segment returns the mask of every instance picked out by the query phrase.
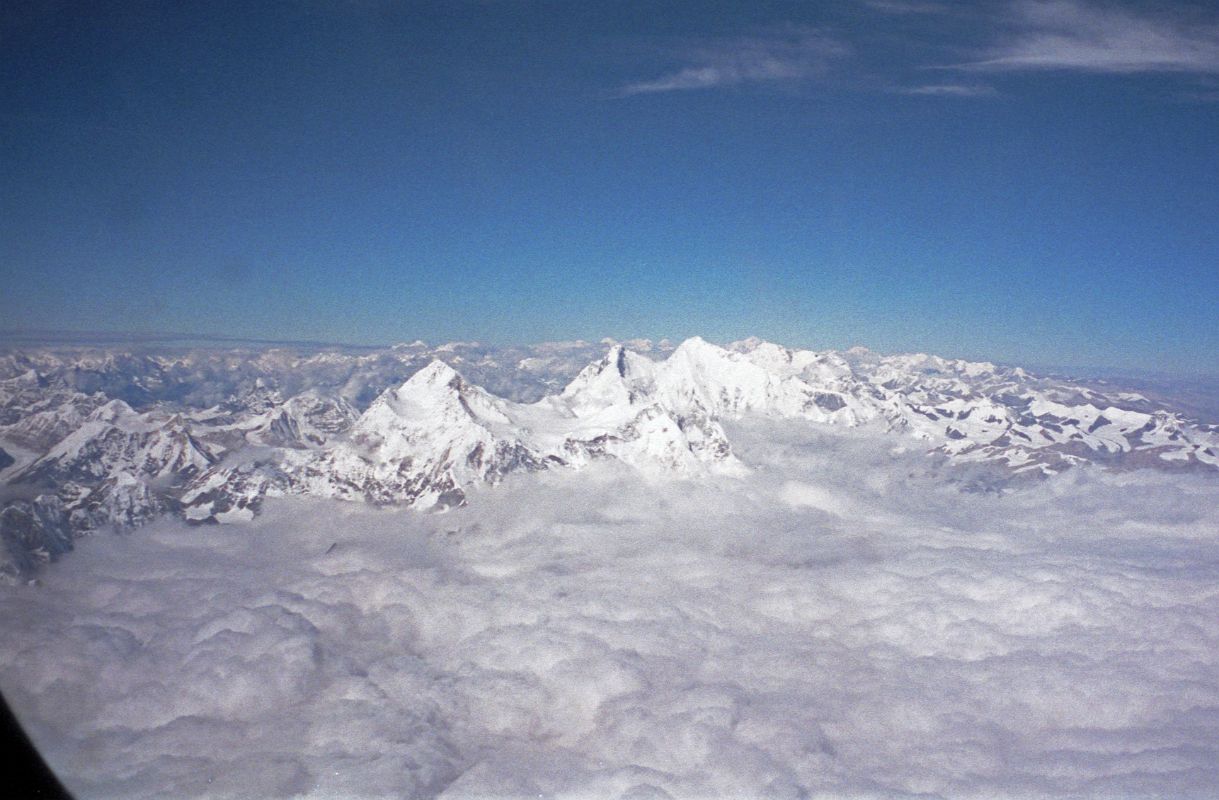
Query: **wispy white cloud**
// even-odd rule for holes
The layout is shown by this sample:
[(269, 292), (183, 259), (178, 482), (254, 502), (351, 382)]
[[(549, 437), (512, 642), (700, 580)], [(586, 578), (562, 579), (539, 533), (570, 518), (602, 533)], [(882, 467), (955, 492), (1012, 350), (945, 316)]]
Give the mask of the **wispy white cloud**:
[(621, 96), (678, 91), (713, 89), (745, 85), (802, 81), (823, 74), (831, 61), (849, 54), (850, 48), (816, 29), (796, 28), (773, 33), (746, 37), (737, 37), (701, 43), (679, 54), (679, 66), (655, 78), (627, 84), (620, 89)]
[(1102, 73), (1179, 72), (1186, 73), (1219, 73), (1219, 24), (1196, 24), (1180, 16), (1142, 14), (1112, 6), (1101, 6), (1070, 0), (1019, 2), (1013, 8), (1015, 26), (1011, 34), (985, 52), (980, 59), (955, 66), (968, 69), (1002, 71), (1027, 70), (1071, 70)]
[(930, 84), (924, 85), (897, 88), (894, 91), (900, 94), (934, 96), (969, 97), (989, 97), (998, 94), (992, 86), (981, 84)]
[[(1145, 11), (1135, 6), (1097, 3), (1084, 0), (1013, 0), (1003, 13), (990, 18), (996, 29), (991, 44), (964, 50), (975, 55), (969, 60), (930, 68), (992, 73), (1055, 70), (1113, 74), (1176, 73), (1197, 76), (1219, 75), (1219, 17), (1188, 9)], [(835, 63), (857, 53), (855, 45), (817, 28), (791, 26), (754, 35), (700, 41), (672, 51), (670, 66), (657, 75), (620, 86), (618, 96), (798, 83), (825, 78)], [(915, 82), (912, 86), (892, 88), (895, 72), (916, 66), (902, 63), (900, 54), (873, 54), (871, 70), (854, 76), (854, 86), (909, 95), (983, 97), (996, 95), (995, 87), (970, 81)], [(858, 0), (863, 7), (893, 17), (948, 15), (957, 10), (936, 0)], [(868, 63), (868, 48), (860, 44), (860, 65)], [(959, 39), (952, 45), (960, 52), (969, 46)]]
[(944, 13), (950, 9), (946, 4), (938, 2), (925, 2), (918, 0), (862, 0), (863, 5), (873, 10), (893, 14), (933, 14)]

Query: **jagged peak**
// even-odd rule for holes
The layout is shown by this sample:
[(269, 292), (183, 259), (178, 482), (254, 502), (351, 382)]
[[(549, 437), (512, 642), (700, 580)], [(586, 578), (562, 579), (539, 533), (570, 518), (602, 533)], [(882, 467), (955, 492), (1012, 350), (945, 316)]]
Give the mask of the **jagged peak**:
[(670, 359), (683, 357), (693, 360), (704, 360), (710, 358), (720, 359), (730, 357), (732, 353), (719, 346), (711, 343), (699, 336), (693, 336), (684, 340), (671, 354)]
[(137, 412), (127, 403), (119, 398), (109, 401), (95, 409), (88, 417), (90, 421), (110, 423), (114, 423), (122, 418), (136, 416)]
[(604, 357), (587, 365), (565, 388), (563, 394), (570, 394), (585, 385), (604, 376), (614, 376), (614, 380), (636, 378), (643, 370), (643, 365), (652, 363), (645, 358), (631, 351), (621, 344), (615, 344), (609, 348)]
[(650, 383), (654, 364), (645, 357), (633, 352), (620, 344), (611, 347), (603, 358), (586, 366), (564, 389), (561, 396), (579, 416), (615, 405), (629, 406), (633, 403), (638, 385)]
[(400, 386), (386, 390), (361, 416), (354, 426), (355, 430), (378, 429), (391, 420), (399, 419), (424, 420), (437, 413), (444, 415), (455, 414), (476, 420), (480, 423), (507, 423), (502, 401), (479, 387), (466, 381), (453, 367), (438, 359), (434, 359)]
[(413, 375), (400, 388), (431, 387), (445, 386), (457, 389), (465, 382), (461, 375), (450, 365), (439, 359), (434, 359)]
[(384, 410), (388, 410), (393, 416), (414, 416), (411, 408), (419, 406), (434, 406), (460, 402), (462, 391), (467, 386), (458, 372), (440, 359), (434, 359), (400, 385), (388, 388), (377, 398), (361, 416), (357, 426), (379, 419)]

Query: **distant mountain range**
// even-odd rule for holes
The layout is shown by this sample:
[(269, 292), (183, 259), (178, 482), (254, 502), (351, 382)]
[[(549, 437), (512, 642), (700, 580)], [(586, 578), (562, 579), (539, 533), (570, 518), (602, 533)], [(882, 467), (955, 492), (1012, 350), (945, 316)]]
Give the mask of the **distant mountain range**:
[(98, 529), (132, 527), (167, 513), (195, 522), (229, 523), (252, 519), (267, 496), (308, 495), (432, 510), (462, 504), (470, 488), (521, 471), (578, 468), (596, 459), (613, 459), (650, 474), (691, 478), (740, 475), (751, 468), (735, 454), (725, 423), (754, 416), (889, 433), (906, 448), (923, 448), (933, 462), (975, 477), (964, 488), (1001, 488), (1077, 467), (1219, 471), (1219, 430), (1138, 393), (1031, 375), (1026, 370), (922, 355), (881, 356), (861, 348), (840, 352), (797, 351), (751, 338), (722, 348), (695, 337), (675, 347), (667, 342), (550, 343), (526, 348), (489, 348), (470, 342), (431, 347), (419, 342), (378, 350), (312, 352), (288, 348), (143, 353), (111, 348), (28, 348), (0, 354), (0, 573), (13, 581), (31, 576), (41, 564), (71, 549), (74, 538)]

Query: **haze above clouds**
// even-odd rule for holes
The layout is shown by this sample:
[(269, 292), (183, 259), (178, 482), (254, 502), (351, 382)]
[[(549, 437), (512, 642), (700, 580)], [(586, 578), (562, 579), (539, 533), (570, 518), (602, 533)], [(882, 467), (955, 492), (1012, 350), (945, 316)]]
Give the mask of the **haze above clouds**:
[(387, 512), (309, 501), (281, 502), (249, 526), (190, 528), (168, 520), (122, 537), (98, 535), (46, 572), (44, 586), (4, 588), (0, 597), (0, 683), (52, 763), (82, 797), (246, 796), (275, 797), (605, 797), (1210, 796), (1219, 778), (1219, 488), (1203, 476), (1084, 469), (1004, 495), (961, 493), (922, 456), (892, 451), (893, 438), (784, 426), (755, 421), (732, 431), (753, 474), (743, 479), (653, 483), (613, 465), (519, 477), (472, 494), (470, 506), (440, 515)]

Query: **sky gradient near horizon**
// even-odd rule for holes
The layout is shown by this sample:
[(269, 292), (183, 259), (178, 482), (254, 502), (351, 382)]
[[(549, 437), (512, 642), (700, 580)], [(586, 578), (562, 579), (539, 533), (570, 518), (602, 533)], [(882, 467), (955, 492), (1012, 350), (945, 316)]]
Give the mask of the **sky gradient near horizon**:
[(996, 2), (963, 4), (911, 0), (714, 4), (592, 3), (386, 3), (28, 3), (0, 15), (0, 328), (192, 333), (361, 343), (461, 339), (500, 343), (635, 336), (729, 340), (754, 335), (797, 346), (915, 350), (1017, 363), (1087, 365), (1219, 374), (1219, 12), (1207, 3)]

